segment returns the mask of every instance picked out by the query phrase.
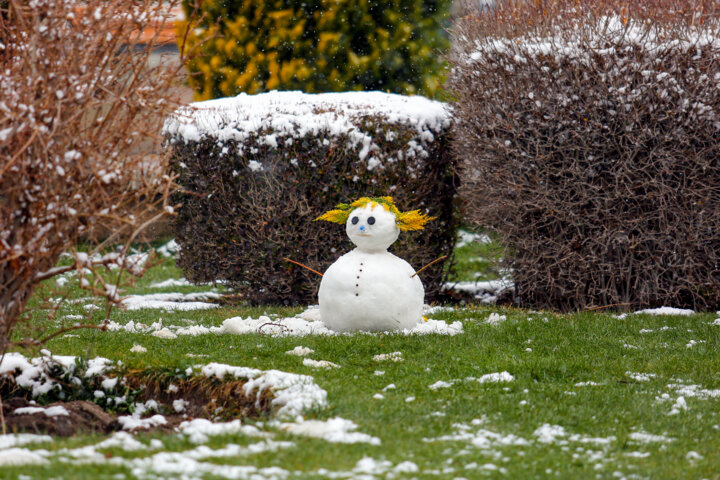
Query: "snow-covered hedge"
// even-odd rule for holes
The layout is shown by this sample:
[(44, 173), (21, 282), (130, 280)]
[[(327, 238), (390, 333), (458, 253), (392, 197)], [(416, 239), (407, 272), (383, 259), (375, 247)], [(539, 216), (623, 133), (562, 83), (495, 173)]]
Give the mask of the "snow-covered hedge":
[[(450, 83), (455, 95), (456, 149), (463, 163), (463, 190), (473, 222), (496, 229), (509, 247), (506, 259), (513, 272), (517, 295), (525, 305), (566, 309), (611, 305), (634, 307), (669, 304), (704, 309), (720, 307), (720, 54), (720, 17), (717, 3), (675, 2), (674, 10), (649, 8), (649, 2), (625, 2), (631, 7), (614, 10), (621, 2), (599, 2), (586, 6), (574, 1), (544, 17), (542, 12), (512, 12), (512, 5), (464, 19), (456, 31)], [(525, 32), (516, 18), (525, 18)]]
[[(185, 191), (176, 199), (183, 204), (175, 222), (176, 238), (181, 247), (178, 263), (191, 281), (204, 282), (224, 279), (246, 299), (258, 303), (315, 303), (319, 276), (284, 260), (285, 256), (322, 272), (340, 255), (352, 247), (341, 226), (312, 221), (337, 204), (365, 196), (391, 195), (403, 209), (421, 209), (438, 218), (423, 230), (404, 235), (392, 246), (394, 251), (418, 268), (443, 255), (452, 255), (456, 226), (455, 205), (456, 177), (448, 146), (450, 116), (444, 104), (419, 97), (408, 97), (378, 92), (354, 92), (310, 95), (297, 92), (272, 92), (253, 96), (242, 94), (236, 97), (202, 102), (181, 109), (164, 125), (172, 152), (172, 164)], [(422, 277), (430, 299), (439, 294), (448, 261), (439, 262), (423, 272)]]

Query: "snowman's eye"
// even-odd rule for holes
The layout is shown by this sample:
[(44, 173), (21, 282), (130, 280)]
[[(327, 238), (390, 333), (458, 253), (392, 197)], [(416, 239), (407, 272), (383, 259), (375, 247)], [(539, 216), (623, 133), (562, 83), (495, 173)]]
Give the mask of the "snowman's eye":
[(367, 223), (370, 225), (373, 225), (375, 222), (375, 218), (371, 216), (367, 219)]
[(359, 222), (359, 218), (356, 216), (357, 217), (353, 217), (351, 221), (352, 224), (355, 225)]

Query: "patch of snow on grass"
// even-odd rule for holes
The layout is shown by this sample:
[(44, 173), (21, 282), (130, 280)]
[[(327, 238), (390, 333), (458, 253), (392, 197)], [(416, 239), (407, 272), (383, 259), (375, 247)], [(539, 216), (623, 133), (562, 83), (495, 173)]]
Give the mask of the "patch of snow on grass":
[(455, 307), (451, 306), (446, 306), (440, 305), (432, 306), (425, 304), (423, 307), (423, 311), (424, 315), (432, 315), (436, 313), (451, 312), (455, 311)]
[(107, 326), (107, 331), (123, 331), (129, 333), (148, 333), (159, 338), (170, 339), (174, 339), (182, 335), (188, 335), (192, 336), (208, 334), (211, 333), (211, 329), (201, 325), (182, 326), (174, 325), (163, 325), (163, 320), (159, 319), (158, 321), (153, 323), (149, 326), (140, 322), (136, 322), (132, 320), (126, 324), (122, 325), (110, 320)]
[(180, 251), (180, 247), (178, 243), (173, 239), (168, 242), (160, 247), (156, 249), (156, 252), (163, 256), (163, 257), (168, 258), (173, 256)]
[(507, 290), (514, 290), (514, 284), (511, 280), (503, 279), (498, 280), (475, 281), (453, 282), (442, 284), (442, 290), (451, 290), (472, 295), (476, 299), (485, 304), (495, 304), (499, 295)]
[(210, 309), (219, 307), (218, 304), (203, 302), (198, 300), (214, 299), (221, 298), (221, 294), (214, 292), (196, 292), (187, 294), (177, 293), (162, 293), (142, 295), (131, 295), (126, 297), (121, 300), (120, 305), (127, 310), (156, 309), (163, 309), (169, 311), (184, 311)]
[(32, 443), (37, 443), (52, 442), (53, 438), (48, 435), (43, 435), (23, 433), (17, 433), (11, 434), (0, 435), (0, 451), (15, 447)]
[(200, 325), (193, 325), (186, 327), (173, 327), (176, 328), (174, 333), (179, 336), (182, 335), (187, 335), (194, 336), (208, 334), (210, 333), (210, 328)]
[(691, 340), (686, 344), (686, 348), (690, 348), (694, 347), (694, 346), (702, 343), (706, 343), (706, 341), (704, 340), (697, 341), (695, 340)]
[(334, 363), (329, 361), (323, 360), (314, 360), (306, 357), (303, 361), (303, 365), (308, 367), (315, 368), (323, 368), (327, 369), (336, 368), (340, 368), (340, 365)]
[(638, 332), (642, 334), (649, 333), (651, 333), (657, 331), (661, 332), (662, 331), (666, 331), (675, 329), (675, 327), (670, 327), (666, 325), (655, 330), (651, 329), (642, 329)]
[(492, 325), (497, 325), (507, 320), (507, 318), (505, 315), (501, 315), (495, 312), (493, 312), (486, 318), (485, 323)]
[(428, 319), (427, 321), (419, 323), (412, 328), (402, 330), (402, 333), (406, 335), (414, 335), (436, 334), (453, 336), (464, 332), (462, 322), (456, 321), (451, 324), (447, 324), (446, 322), (438, 320)]
[(355, 431), (358, 427), (354, 422), (339, 417), (335, 417), (325, 421), (315, 420), (309, 420), (296, 423), (283, 424), (281, 428), (290, 433), (297, 435), (319, 438), (332, 443), (367, 443), (373, 445), (380, 445), (381, 442), (379, 438)]
[(212, 422), (206, 419), (195, 419), (183, 422), (178, 426), (178, 430), (181, 434), (186, 435), (191, 442), (198, 444), (206, 443), (210, 437), (241, 434), (252, 437), (266, 437), (270, 434), (261, 431), (256, 427), (252, 425), (243, 425), (239, 419), (227, 422)]
[(194, 285), (184, 278), (179, 279), (168, 279), (163, 281), (151, 283), (148, 288), (166, 288), (177, 287), (190, 286)]
[[(529, 446), (530, 442), (526, 439), (513, 434), (502, 434), (483, 428), (481, 428), (474, 432), (471, 425), (461, 424), (453, 424), (455, 430), (452, 434), (434, 438), (424, 439), (425, 442), (450, 441), (461, 441), (468, 442), (477, 448), (486, 449), (490, 449), (495, 447), (512, 446)], [(471, 423), (475, 425), (481, 424), (483, 420), (477, 419), (478, 420)]]
[(400, 362), (404, 360), (402, 356), (402, 352), (397, 351), (386, 354), (378, 354), (373, 356), (373, 360), (377, 362), (389, 361), (394, 362)]
[(665, 306), (663, 307), (650, 309), (646, 309), (634, 312), (636, 314), (661, 315), (686, 316), (694, 315), (695, 311), (688, 309), (683, 309)]
[(539, 442), (547, 444), (558, 443), (558, 439), (566, 437), (567, 433), (563, 427), (558, 425), (551, 425), (546, 423), (536, 429), (533, 433)]
[(130, 352), (139, 353), (146, 353), (147, 351), (148, 350), (144, 347), (138, 344), (134, 344), (132, 348), (131, 347)]
[(48, 462), (41, 454), (41, 452), (31, 450), (24, 448), (10, 448), (6, 449), (0, 450), (0, 466), (8, 466), (6, 467), (34, 464), (44, 464)]
[(429, 386), (428, 388), (432, 390), (437, 390), (441, 388), (447, 388), (452, 387), (453, 383), (440, 380), (430, 385)]
[(557, 425), (551, 425), (546, 423), (537, 428), (533, 433), (533, 436), (537, 437), (537, 441), (541, 443), (547, 444), (568, 445), (569, 442), (573, 442), (586, 444), (605, 445), (609, 445), (617, 440), (616, 436), (602, 437), (592, 437), (579, 434), (568, 434), (564, 427)]
[(95, 449), (112, 448), (119, 448), (126, 451), (133, 451), (144, 450), (148, 448), (148, 446), (138, 441), (128, 432), (119, 431), (116, 432), (110, 437), (93, 446)]
[(627, 452), (623, 454), (626, 456), (632, 458), (646, 458), (650, 456), (650, 452), (644, 452), (634, 451), (632, 452)]
[(174, 333), (167, 328), (163, 328), (161, 329), (153, 332), (152, 335), (158, 338), (167, 339), (173, 339), (177, 338), (178, 335)]
[[(353, 470), (356, 473), (362, 473), (370, 475), (384, 475), (392, 466), (392, 462), (385, 460), (376, 460), (370, 457), (364, 457), (357, 462)], [(365, 480), (369, 480), (369, 477), (359, 477)], [(351, 475), (352, 478), (358, 478), (357, 476)]]
[(688, 409), (687, 403), (684, 397), (683, 396), (679, 396), (676, 400), (676, 401), (668, 415), (676, 415), (683, 411), (687, 411)]
[(122, 464), (131, 470), (134, 477), (139, 478), (157, 478), (148, 473), (153, 472), (163, 478), (170, 476), (180, 476), (180, 478), (199, 478), (207, 476), (241, 480), (265, 480), (282, 479), (289, 476), (289, 472), (279, 467), (272, 467), (260, 468), (252, 466), (236, 465), (225, 465), (212, 463), (200, 462), (199, 459), (210, 458), (236, 457), (267, 452), (274, 452), (280, 449), (294, 446), (293, 442), (278, 442), (267, 440), (262, 442), (245, 446), (230, 444), (220, 449), (213, 449), (203, 445), (191, 450), (180, 452), (162, 452), (148, 457), (129, 460), (123, 459)]
[(469, 377), (465, 380), (474, 380), (480, 383), (489, 383), (510, 382), (514, 380), (514, 377), (506, 371), (501, 372), (485, 374), (478, 378)]
[(657, 375), (652, 373), (637, 373), (628, 371), (624, 373), (632, 379), (639, 382), (645, 382), (657, 377)]
[(293, 350), (286, 351), (285, 353), (291, 355), (301, 356), (305, 356), (311, 354), (315, 352), (314, 350), (307, 347), (300, 346), (296, 346)]
[(456, 248), (460, 248), (468, 245), (472, 243), (487, 244), (491, 243), (491, 238), (486, 234), (481, 234), (469, 232), (460, 228), (457, 233), (458, 235), (458, 240), (456, 244)]
[(629, 438), (637, 443), (645, 444), (650, 443), (666, 443), (674, 441), (676, 439), (661, 435), (649, 434), (649, 433), (642, 431), (630, 433)]
[(685, 385), (677, 383), (673, 384), (668, 384), (667, 387), (681, 396), (706, 400), (712, 398), (720, 398), (720, 389), (712, 389), (714, 390), (705, 389), (698, 385)]
[(392, 471), (396, 473), (415, 473), (419, 472), (419, 468), (414, 462), (410, 461), (405, 461), (398, 464), (394, 467)]
[(693, 451), (688, 451), (685, 458), (692, 461), (701, 460), (704, 458), (702, 455), (697, 452)]

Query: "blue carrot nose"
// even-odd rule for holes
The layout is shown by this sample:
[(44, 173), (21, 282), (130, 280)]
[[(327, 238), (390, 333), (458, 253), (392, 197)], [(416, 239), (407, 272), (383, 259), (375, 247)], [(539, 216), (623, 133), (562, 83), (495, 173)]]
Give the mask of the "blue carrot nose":
[(361, 226), (359, 227), (360, 231), (365, 231), (365, 226)]

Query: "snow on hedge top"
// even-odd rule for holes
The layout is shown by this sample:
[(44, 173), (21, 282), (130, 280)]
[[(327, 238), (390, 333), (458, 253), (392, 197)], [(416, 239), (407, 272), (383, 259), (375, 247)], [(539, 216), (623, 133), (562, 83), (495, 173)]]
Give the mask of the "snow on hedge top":
[[(650, 24), (632, 19), (624, 19), (616, 15), (601, 17), (597, 22), (580, 22), (572, 28), (564, 24), (556, 27), (551, 33), (531, 34), (518, 38), (506, 38), (486, 37), (476, 40), (472, 49), (464, 54), (468, 63), (497, 60), (496, 54), (510, 54), (518, 63), (526, 63), (529, 58), (551, 57), (559, 61), (564, 60), (589, 61), (590, 55), (615, 56), (638, 48), (659, 58), (669, 50), (692, 51), (699, 51), (706, 48), (720, 49), (720, 26), (716, 23), (707, 23), (697, 27), (666, 26), (659, 24)], [(466, 37), (461, 38), (469, 43)]]
[[(498, 81), (505, 77), (534, 81), (539, 86), (537, 91), (517, 91), (518, 98), (529, 98), (536, 106), (528, 115), (530, 124), (538, 117), (554, 123), (555, 117), (545, 112), (539, 117), (538, 110), (557, 111), (557, 107), (583, 109), (589, 105), (606, 111), (610, 117), (633, 111), (641, 105), (644, 111), (672, 112), (673, 117), (691, 122), (707, 122), (720, 131), (720, 115), (715, 107), (720, 81), (719, 61), (720, 51), (720, 21), (709, 21), (697, 26), (674, 24), (652, 23), (610, 15), (598, 19), (579, 17), (570, 24), (562, 22), (545, 31), (529, 33), (517, 38), (491, 37), (473, 38), (462, 34), (457, 41), (459, 68), (466, 68), (473, 77)], [(576, 89), (581, 82), (598, 86), (584, 91), (580, 102)], [(583, 124), (571, 115), (565, 115), (561, 121), (567, 126)], [(543, 89), (543, 80), (553, 87)]]
[[(384, 116), (388, 123), (400, 123), (417, 126), (418, 131), (430, 130), (439, 131), (449, 126), (449, 115), (445, 104), (419, 96), (405, 96), (380, 92), (353, 92), (308, 94), (297, 91), (273, 91), (252, 96), (241, 92), (239, 96), (193, 103), (180, 109), (165, 123), (164, 132), (169, 135), (182, 137), (185, 141), (199, 140), (203, 135), (211, 135), (220, 139), (231, 139), (244, 140), (247, 136), (269, 131), (268, 138), (278, 134), (300, 137), (308, 134), (327, 133), (331, 135), (342, 135), (358, 128), (355, 123), (359, 118), (370, 115)], [(266, 137), (266, 144), (273, 146), (273, 141)]]
[[(451, 118), (445, 104), (419, 96), (405, 96), (380, 92), (353, 92), (308, 94), (297, 91), (272, 91), (256, 95), (242, 94), (232, 97), (193, 103), (179, 109), (165, 122), (163, 133), (175, 141), (180, 139), (185, 142), (196, 141), (209, 136), (221, 142), (236, 141), (241, 143), (254, 137), (259, 144), (275, 148), (292, 145), (292, 138), (311, 136), (337, 137), (347, 135), (352, 146), (363, 145), (359, 154), (361, 161), (380, 148), (375, 146), (371, 133), (362, 131), (361, 119), (379, 115), (389, 124), (401, 124), (413, 127), (417, 130), (419, 143), (433, 142), (434, 138), (433, 132), (440, 132), (449, 127)], [(387, 140), (392, 140), (393, 132), (384, 132)]]

